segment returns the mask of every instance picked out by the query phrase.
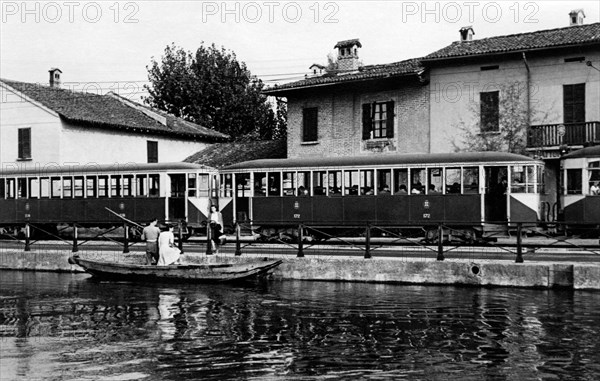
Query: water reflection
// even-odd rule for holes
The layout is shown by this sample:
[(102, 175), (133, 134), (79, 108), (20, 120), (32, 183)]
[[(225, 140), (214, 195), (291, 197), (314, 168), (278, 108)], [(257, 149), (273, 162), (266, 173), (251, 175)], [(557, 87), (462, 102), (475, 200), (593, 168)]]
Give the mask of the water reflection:
[(204, 379), (208, 380), (267, 379), (447, 379), (453, 377), (461, 380), (592, 379), (600, 378), (600, 324), (600, 295), (596, 293), (499, 289), (489, 289), (305, 282), (277, 282), (249, 287), (191, 285), (183, 286), (119, 283), (96, 283), (84, 275), (2, 272), (0, 280), (0, 332), (2, 343), (0, 362), (3, 377), (10, 379)]

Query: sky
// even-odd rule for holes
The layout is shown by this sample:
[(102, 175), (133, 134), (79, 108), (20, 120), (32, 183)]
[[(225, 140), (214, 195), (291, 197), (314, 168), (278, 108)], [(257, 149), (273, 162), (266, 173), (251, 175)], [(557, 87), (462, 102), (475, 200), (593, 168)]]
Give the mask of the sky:
[(274, 1), (152, 1), (148, 0), (128, 1), (7, 1), (1, 0), (2, 18), (0, 26), (0, 78), (46, 84), (50, 67), (59, 67), (62, 71), (63, 87), (79, 91), (107, 92), (113, 91), (133, 99), (145, 95), (143, 85), (147, 83), (147, 68), (153, 57), (159, 60), (166, 46), (173, 43), (187, 50), (195, 51), (201, 44), (214, 44), (233, 51), (239, 60), (245, 62), (252, 73), (262, 79), (267, 85), (301, 79), (313, 63), (325, 64), (337, 41), (358, 38), (362, 44), (359, 55), (364, 64), (383, 64), (426, 55), (458, 40), (460, 27), (471, 25), (475, 32), (475, 39), (569, 26), (569, 11), (584, 8), (586, 24), (600, 22), (600, 2), (583, 0), (565, 1), (521, 1), (509, 0), (487, 1)]

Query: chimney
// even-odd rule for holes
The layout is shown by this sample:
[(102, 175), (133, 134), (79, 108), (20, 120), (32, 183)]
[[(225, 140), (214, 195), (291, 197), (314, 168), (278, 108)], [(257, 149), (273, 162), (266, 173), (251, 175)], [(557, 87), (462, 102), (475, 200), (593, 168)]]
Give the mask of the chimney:
[(570, 26), (581, 25), (583, 25), (583, 20), (585, 16), (583, 9), (574, 9), (576, 10), (572, 10), (569, 14)]
[(334, 47), (334, 49), (338, 49), (338, 59), (337, 57), (338, 69), (340, 71), (357, 71), (360, 65), (358, 57), (358, 49), (362, 47), (361, 42), (357, 39), (352, 39), (338, 42)]
[(55, 87), (60, 88), (61, 82), (61, 75), (62, 71), (60, 69), (56, 68), (51, 68), (49, 71), (49, 83), (50, 87)]
[(460, 41), (463, 42), (470, 41), (473, 39), (473, 35), (475, 34), (473, 29), (472, 26), (465, 26), (460, 29), (460, 37), (461, 37)]

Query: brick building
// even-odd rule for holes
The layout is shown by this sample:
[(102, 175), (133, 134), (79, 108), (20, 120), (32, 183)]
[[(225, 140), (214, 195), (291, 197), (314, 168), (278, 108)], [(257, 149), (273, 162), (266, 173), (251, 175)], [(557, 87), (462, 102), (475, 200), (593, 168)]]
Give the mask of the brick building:
[(331, 156), (348, 156), (412, 152), (429, 152), (429, 97), (425, 70), (416, 59), (381, 65), (362, 65), (359, 59), (359, 50), (362, 46), (358, 39), (338, 42), (334, 47), (339, 51), (335, 67), (330, 67), (321, 75), (313, 75), (302, 80), (268, 89), (265, 93), (272, 96), (288, 98), (288, 157)]

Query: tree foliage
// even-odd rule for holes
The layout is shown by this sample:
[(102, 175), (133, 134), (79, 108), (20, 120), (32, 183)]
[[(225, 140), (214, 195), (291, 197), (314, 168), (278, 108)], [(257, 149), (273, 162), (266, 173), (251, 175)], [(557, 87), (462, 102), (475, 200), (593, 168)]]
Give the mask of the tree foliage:
[(207, 46), (202, 45), (193, 53), (173, 44), (166, 47), (163, 55), (159, 62), (153, 58), (151, 64), (147, 68), (150, 85), (145, 87), (149, 94), (144, 100), (148, 105), (195, 123), (229, 135), (236, 140), (248, 138), (257, 139), (273, 139), (285, 133), (285, 123), (281, 123), (280, 113), (285, 114), (285, 110), (275, 109), (261, 92), (264, 86), (263, 82), (254, 78), (243, 62), (238, 61), (235, 53), (222, 48), (217, 48), (214, 44)]
[(470, 122), (461, 121), (455, 126), (459, 131), (458, 137), (453, 140), (454, 151), (497, 151), (517, 153), (525, 153), (527, 141), (527, 133), (531, 120), (544, 120), (548, 117), (547, 113), (543, 114), (532, 101), (528, 111), (526, 88), (521, 82), (510, 83), (497, 85), (499, 92), (499, 130), (492, 132), (484, 132), (481, 125), (481, 108), (479, 102), (471, 102), (469, 108)]

